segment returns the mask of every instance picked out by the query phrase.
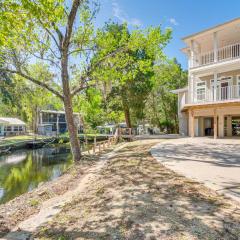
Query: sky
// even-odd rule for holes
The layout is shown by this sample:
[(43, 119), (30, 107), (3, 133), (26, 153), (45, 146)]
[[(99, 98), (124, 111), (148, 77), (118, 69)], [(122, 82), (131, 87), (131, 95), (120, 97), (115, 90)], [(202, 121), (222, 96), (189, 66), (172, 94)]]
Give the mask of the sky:
[(163, 30), (168, 27), (171, 27), (173, 32), (172, 39), (165, 50), (166, 55), (170, 58), (176, 57), (179, 63), (182, 65), (183, 69), (187, 69), (187, 60), (184, 54), (179, 50), (185, 46), (181, 39), (185, 36), (192, 34), (213, 26), (220, 24), (238, 17), (240, 17), (240, 0), (200, 0), (196, 1), (192, 0), (100, 0), (100, 9), (96, 21), (98, 26), (101, 27), (109, 19), (120, 22), (127, 22), (132, 29), (135, 25), (141, 28), (146, 28), (150, 26), (157, 26), (161, 24)]

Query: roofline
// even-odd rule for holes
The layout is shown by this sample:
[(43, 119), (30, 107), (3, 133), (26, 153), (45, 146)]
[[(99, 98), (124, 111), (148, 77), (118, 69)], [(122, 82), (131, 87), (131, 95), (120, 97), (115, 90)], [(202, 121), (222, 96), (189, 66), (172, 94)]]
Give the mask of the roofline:
[(180, 89), (172, 90), (169, 92), (176, 94), (183, 92), (184, 92), (188, 91), (188, 87), (187, 86), (185, 87)]
[(240, 17), (233, 19), (224, 23), (216, 25), (213, 27), (208, 28), (199, 32), (189, 35), (181, 39), (184, 41), (188, 39), (201, 34), (212, 30), (219, 27), (232, 23), (238, 20), (240, 20)]
[[(51, 110), (40, 110), (40, 112), (49, 113), (55, 113), (58, 114), (56, 113), (62, 114), (66, 114), (66, 112), (65, 111)], [(76, 114), (80, 115), (80, 113), (78, 112), (73, 112), (74, 115), (78, 115)]]

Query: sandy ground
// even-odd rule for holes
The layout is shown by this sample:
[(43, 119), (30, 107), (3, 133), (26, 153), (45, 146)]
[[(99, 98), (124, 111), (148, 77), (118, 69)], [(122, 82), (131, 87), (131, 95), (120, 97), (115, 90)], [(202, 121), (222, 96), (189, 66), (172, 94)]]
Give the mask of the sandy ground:
[(50, 182), (43, 183), (39, 185), (39, 187), (30, 192), (21, 195), (12, 200), (5, 204), (0, 205), (0, 237), (3, 237), (7, 233), (12, 230), (17, 228), (20, 223), (26, 220), (36, 214), (38, 214), (43, 207), (46, 202), (56, 198), (63, 195), (68, 192), (75, 190), (81, 180), (90, 172), (87, 172), (99, 162), (99, 156), (91, 156), (91, 158), (85, 158), (80, 162), (76, 164), (71, 167), (60, 177)]
[(80, 194), (76, 195), (73, 199), (62, 207), (58, 214), (53, 217), (51, 221), (42, 225), (35, 231), (30, 233), (34, 239), (93, 239), (100, 240), (107, 239), (123, 240), (121, 239), (135, 240), (152, 239), (175, 240), (198, 239), (235, 240), (240, 239), (240, 209), (238, 203), (228, 199), (205, 187), (201, 184), (181, 176), (166, 168), (150, 155), (149, 151), (152, 146), (162, 140), (152, 140), (136, 141), (119, 150), (116, 155), (109, 158), (103, 168), (100, 168), (88, 181), (84, 182), (84, 187)]
[(220, 193), (223, 193), (239, 202), (239, 206), (240, 204), (240, 139), (219, 139), (207, 138), (186, 138), (171, 140), (164, 143), (161, 143), (153, 147), (151, 151), (153, 156), (166, 166), (171, 169), (187, 177), (203, 183), (207, 186), (215, 190)]

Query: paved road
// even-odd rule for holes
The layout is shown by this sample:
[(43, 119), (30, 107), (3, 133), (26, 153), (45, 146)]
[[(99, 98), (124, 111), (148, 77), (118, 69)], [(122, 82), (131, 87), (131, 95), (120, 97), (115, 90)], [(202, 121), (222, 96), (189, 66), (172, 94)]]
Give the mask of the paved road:
[(219, 139), (215, 140), (210, 138), (180, 138), (182, 139), (169, 140), (153, 147), (151, 151), (152, 155), (169, 168), (179, 173), (195, 180), (203, 183), (207, 186), (240, 202), (240, 139)]

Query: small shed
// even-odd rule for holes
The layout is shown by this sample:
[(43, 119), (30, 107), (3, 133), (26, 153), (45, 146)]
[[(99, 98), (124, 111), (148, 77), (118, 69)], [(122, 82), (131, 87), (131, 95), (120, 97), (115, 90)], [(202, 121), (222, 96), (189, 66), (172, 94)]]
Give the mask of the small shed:
[(21, 120), (17, 118), (0, 117), (0, 136), (12, 136), (21, 135), (26, 133), (26, 124)]

